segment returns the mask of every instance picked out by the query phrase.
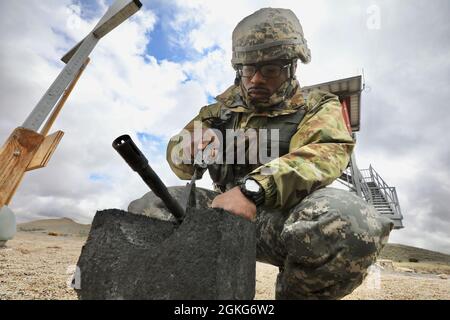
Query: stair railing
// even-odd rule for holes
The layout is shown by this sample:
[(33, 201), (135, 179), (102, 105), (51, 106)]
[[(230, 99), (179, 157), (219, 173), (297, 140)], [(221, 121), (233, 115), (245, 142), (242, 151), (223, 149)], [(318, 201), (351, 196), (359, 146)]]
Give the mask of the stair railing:
[(373, 182), (377, 186), (377, 190), (383, 195), (386, 201), (390, 206), (394, 214), (402, 217), (398, 198), (397, 193), (395, 187), (389, 187), (382, 177), (377, 173), (370, 164), (368, 171), (370, 176), (364, 178), (368, 180), (367, 182)]

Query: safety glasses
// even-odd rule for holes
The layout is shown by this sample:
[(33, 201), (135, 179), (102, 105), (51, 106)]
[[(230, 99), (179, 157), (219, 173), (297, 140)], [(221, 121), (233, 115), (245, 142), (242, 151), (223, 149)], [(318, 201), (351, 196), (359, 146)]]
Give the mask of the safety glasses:
[(285, 65), (273, 64), (264, 64), (262, 65), (243, 65), (238, 67), (238, 71), (240, 76), (246, 78), (251, 78), (255, 75), (258, 70), (264, 78), (276, 78), (280, 76), (284, 69), (290, 67), (290, 64)]

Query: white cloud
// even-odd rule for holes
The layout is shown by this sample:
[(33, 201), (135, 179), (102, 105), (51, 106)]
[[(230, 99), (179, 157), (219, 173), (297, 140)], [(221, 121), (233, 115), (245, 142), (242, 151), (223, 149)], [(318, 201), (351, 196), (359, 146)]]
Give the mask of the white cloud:
[[(133, 174), (111, 147), (112, 140), (123, 133), (148, 132), (168, 137), (167, 126), (161, 125), (171, 119), (173, 132), (183, 124), (195, 111), (188, 108), (181, 108), (191, 112), (180, 119), (173, 117), (174, 109), (183, 102), (189, 105), (205, 104), (205, 96), (196, 83), (180, 84), (185, 77), (180, 65), (166, 61), (159, 63), (153, 59), (150, 63), (145, 63), (144, 56), (147, 42), (146, 33), (151, 31), (157, 18), (151, 11), (143, 10), (102, 40), (91, 56), (92, 60), (54, 126), (54, 130), (61, 129), (66, 133), (48, 168), (27, 174), (12, 204), (20, 221), (29, 217), (65, 215), (87, 223), (98, 209), (113, 207), (127, 208), (127, 203), (148, 190), (138, 176)], [(99, 17), (88, 22), (78, 17), (78, 24), (65, 23), (65, 19), (72, 19), (75, 11), (66, 9), (70, 2), (44, 2), (30, 1), (26, 6), (24, 2), (15, 2), (1, 14), (27, 19), (26, 29), (11, 33), (2, 31), (3, 47), (11, 49), (2, 53), (2, 107), (15, 105), (15, 112), (5, 112), (6, 117), (2, 119), (1, 133), (5, 138), (13, 128), (20, 125), (40, 97), (63, 67), (59, 61), (60, 57), (86, 34), (95, 24)], [(169, 169), (162, 166), (164, 154), (149, 159), (156, 169), (163, 168), (162, 178), (170, 177)], [(13, 24), (10, 30), (18, 30), (22, 23), (5, 19), (4, 24)], [(94, 181), (90, 178), (93, 174), (107, 178)]]

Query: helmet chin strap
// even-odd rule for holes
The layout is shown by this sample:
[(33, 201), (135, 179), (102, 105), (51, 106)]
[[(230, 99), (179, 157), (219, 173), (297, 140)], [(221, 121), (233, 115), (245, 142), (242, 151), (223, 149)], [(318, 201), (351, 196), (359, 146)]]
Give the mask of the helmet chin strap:
[(296, 60), (294, 59), (292, 60), (291, 61), (290, 67), (288, 70), (289, 74), (288, 75), (289, 80), (289, 84), (285, 91), (284, 97), (291, 97), (296, 87), (294, 84), (297, 83), (296, 78), (295, 72), (296, 70)]
[(297, 87), (293, 84), (296, 84), (296, 77), (294, 76), (288, 80), (288, 85), (284, 92), (283, 97), (284, 97), (283, 102), (286, 98), (290, 98), (295, 90), (296, 88)]
[(234, 85), (237, 86), (239, 86), (241, 82), (241, 77), (238, 70), (237, 72), (236, 70), (236, 76), (234, 81)]
[(292, 80), (296, 80), (296, 75), (295, 75), (297, 64), (297, 59), (292, 59), (291, 62), (289, 70), (289, 78)]

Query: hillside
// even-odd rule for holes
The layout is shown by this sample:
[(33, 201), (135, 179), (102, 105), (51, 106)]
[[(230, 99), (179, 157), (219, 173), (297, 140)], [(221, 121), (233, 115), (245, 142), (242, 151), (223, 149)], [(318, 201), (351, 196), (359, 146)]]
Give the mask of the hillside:
[(55, 235), (66, 236), (88, 236), (91, 225), (87, 224), (80, 224), (68, 218), (62, 218), (60, 219), (51, 219), (34, 221), (26, 223), (19, 224), (17, 227), (17, 231), (32, 232), (47, 233), (51, 233)]
[[(410, 259), (414, 262), (420, 262), (429, 263), (429, 262), (450, 265), (450, 255), (420, 248), (398, 244), (387, 244), (380, 254), (380, 259), (388, 259), (397, 262), (411, 262)], [(20, 224), (18, 226), (17, 230), (28, 232), (55, 233), (59, 235), (88, 236), (90, 228), (90, 224), (80, 224), (68, 218), (62, 218), (60, 219), (53, 219), (41, 220)]]
[(415, 247), (398, 244), (388, 244), (382, 251), (380, 257), (382, 259), (387, 259), (392, 260), (396, 262), (415, 262), (416, 259), (418, 263), (419, 262), (430, 262), (446, 264), (450, 265), (450, 255), (445, 254), (438, 252), (433, 251)]

